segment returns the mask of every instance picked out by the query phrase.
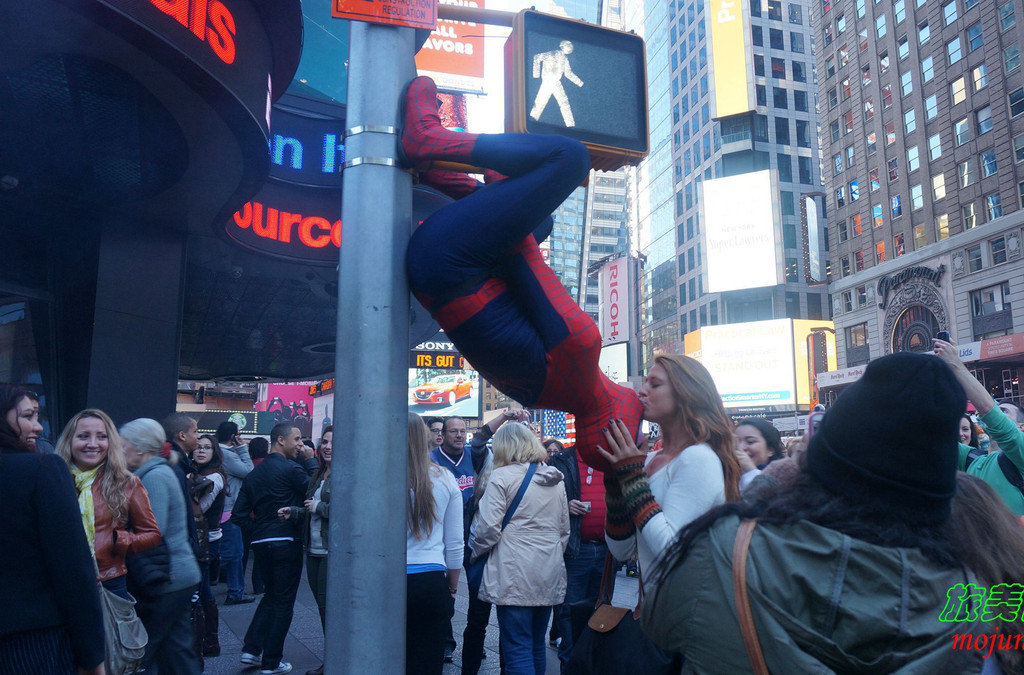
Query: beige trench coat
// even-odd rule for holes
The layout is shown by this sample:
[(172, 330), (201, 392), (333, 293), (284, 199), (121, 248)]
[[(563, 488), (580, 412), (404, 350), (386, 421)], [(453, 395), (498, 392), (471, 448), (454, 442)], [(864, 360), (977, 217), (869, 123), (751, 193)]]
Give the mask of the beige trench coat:
[(481, 600), (499, 605), (535, 607), (551, 606), (563, 603), (566, 587), (566, 575), (563, 557), (569, 534), (569, 517), (562, 473), (554, 468), (541, 463), (506, 529), (501, 529), (502, 521), (525, 476), (529, 464), (514, 464), (494, 469), (479, 505), (472, 549), (474, 559), (486, 552), (491, 551), (484, 570), (479, 596)]

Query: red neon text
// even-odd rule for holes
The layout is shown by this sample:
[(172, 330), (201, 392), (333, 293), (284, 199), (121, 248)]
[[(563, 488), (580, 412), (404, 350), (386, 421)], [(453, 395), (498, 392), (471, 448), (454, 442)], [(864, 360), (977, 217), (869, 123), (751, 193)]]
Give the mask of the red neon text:
[(242, 209), (234, 214), (234, 222), (239, 228), (246, 229), (251, 227), (254, 234), (261, 237), (275, 240), (285, 244), (293, 241), (293, 233), (298, 242), (310, 248), (322, 248), (331, 244), (340, 248), (342, 223), (340, 219), (331, 224), (326, 218), (315, 216), (304, 217), (303, 215), (266, 207), (261, 202), (247, 202)]
[(154, 7), (177, 20), (181, 25), (186, 27), (201, 40), (207, 42), (218, 57), (227, 64), (233, 63), (236, 55), (234, 36), (237, 32), (234, 18), (225, 5), (219, 0), (149, 0)]

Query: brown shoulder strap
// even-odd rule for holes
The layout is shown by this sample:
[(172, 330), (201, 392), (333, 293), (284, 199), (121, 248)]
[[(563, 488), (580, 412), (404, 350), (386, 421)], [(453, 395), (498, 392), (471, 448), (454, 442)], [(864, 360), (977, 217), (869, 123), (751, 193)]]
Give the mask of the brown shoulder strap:
[(743, 638), (755, 675), (770, 675), (766, 664), (760, 644), (748, 597), (746, 576), (747, 554), (752, 535), (757, 524), (756, 520), (742, 520), (734, 543), (733, 558), (733, 581), (735, 601), (739, 623)]

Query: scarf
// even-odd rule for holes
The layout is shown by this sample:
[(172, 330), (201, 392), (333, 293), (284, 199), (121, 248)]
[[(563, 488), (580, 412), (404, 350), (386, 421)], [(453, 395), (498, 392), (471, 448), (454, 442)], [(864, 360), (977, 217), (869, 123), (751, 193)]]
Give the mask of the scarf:
[(84, 528), (91, 551), (95, 557), (95, 518), (93, 497), (91, 488), (103, 464), (85, 472), (72, 463), (71, 471), (78, 494), (78, 500)]

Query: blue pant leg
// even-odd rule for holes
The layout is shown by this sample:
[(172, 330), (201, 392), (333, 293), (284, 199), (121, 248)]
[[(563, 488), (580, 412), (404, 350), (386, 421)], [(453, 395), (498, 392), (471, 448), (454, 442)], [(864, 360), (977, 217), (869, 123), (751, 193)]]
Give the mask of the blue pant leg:
[(534, 608), (530, 607), (508, 606), (498, 605), (497, 612), (501, 644), (505, 660), (505, 675), (535, 675), (535, 666), (533, 644)]
[(242, 533), (240, 527), (228, 521), (222, 524), (222, 534), (220, 551), (222, 566), (224, 568), (227, 579), (227, 594), (229, 598), (238, 598), (244, 593), (244, 577), (242, 569)]

